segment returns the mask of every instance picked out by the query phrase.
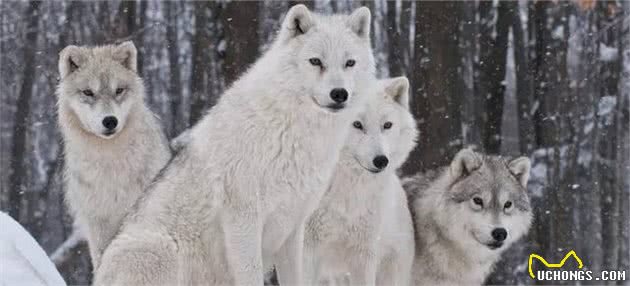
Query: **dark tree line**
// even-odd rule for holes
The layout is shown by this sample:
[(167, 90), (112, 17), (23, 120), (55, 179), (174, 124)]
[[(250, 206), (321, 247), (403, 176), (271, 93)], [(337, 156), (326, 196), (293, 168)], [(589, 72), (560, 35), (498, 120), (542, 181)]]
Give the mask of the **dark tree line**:
[[(532, 283), (525, 273), (528, 253), (544, 253), (549, 260), (559, 260), (570, 249), (576, 250), (589, 270), (630, 269), (629, 244), (630, 174), (630, 3), (623, 1), (419, 1), (344, 1), (303, 2), (310, 8), (324, 13), (347, 12), (364, 4), (373, 11), (373, 41), (379, 77), (407, 75), (412, 83), (412, 109), (421, 133), (417, 147), (401, 171), (407, 175), (448, 163), (462, 146), (473, 145), (490, 154), (528, 155), (534, 162), (529, 186), (536, 217), (528, 238), (511, 250), (487, 282), (499, 284)], [(147, 103), (161, 117), (167, 134), (172, 138), (194, 123), (220, 99), (220, 95), (269, 45), (287, 8), (302, 1), (276, 2), (206, 1), (129, 1), (91, 2), (73, 1), (23, 2), (1, 1), (0, 6), (0, 69), (1, 75), (0, 136), (0, 208), (22, 223), (51, 255), (73, 234), (72, 221), (63, 205), (63, 159), (55, 113), (58, 52), (68, 44), (93, 45), (133, 40), (140, 51), (138, 67), (147, 87)], [(68, 255), (59, 255), (58, 267), (69, 284), (88, 284), (91, 279), (86, 244), (77, 244)]]

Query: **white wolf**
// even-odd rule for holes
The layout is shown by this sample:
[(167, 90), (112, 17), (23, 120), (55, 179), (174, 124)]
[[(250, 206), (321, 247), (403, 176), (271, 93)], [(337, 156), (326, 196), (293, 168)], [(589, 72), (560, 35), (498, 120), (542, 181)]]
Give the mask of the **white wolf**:
[(414, 118), (409, 111), (408, 98), (409, 83), (405, 77), (378, 81), (376, 89), (378, 97), (368, 103), (367, 109), (353, 122), (353, 127), (342, 151), (330, 189), (326, 192), (318, 208), (308, 221), (305, 239), (305, 274), (310, 284), (316, 283), (321, 284), (375, 285), (377, 277), (377, 268), (381, 268), (379, 285), (408, 285), (414, 251), (414, 239), (413, 228), (405, 194), (395, 171), (405, 160), (415, 145), (417, 134)]
[(521, 157), (511, 160), (496, 156), (489, 156), (478, 153), (470, 149), (464, 149), (455, 156), (449, 167), (419, 175), (404, 180), (404, 186), (410, 197), (410, 206), (416, 228), (416, 253), (412, 274), (413, 285), (481, 285), (504, 250), (528, 231), (532, 218), (531, 208), (526, 188), (529, 175), (530, 163), (529, 158)]
[(325, 16), (312, 13), (303, 4), (290, 8), (275, 43), (250, 69), (225, 92), (219, 102), (187, 135), (189, 140), (149, 191), (149, 195), (141, 203), (138, 213), (129, 221), (104, 254), (103, 262), (95, 277), (96, 285), (216, 284), (263, 285), (263, 269), (277, 262), (279, 277), (284, 286), (301, 284), (304, 225), (307, 218), (316, 208), (329, 183), (350, 125), (365, 97), (360, 88), (374, 79), (374, 64), (369, 37), (370, 13), (366, 7), (358, 9), (348, 16), (337, 15)]
[(87, 238), (94, 269), (98, 267), (101, 255), (120, 228), (125, 217), (154, 177), (170, 158), (170, 152), (166, 138), (163, 134), (159, 121), (144, 103), (144, 86), (136, 71), (137, 50), (132, 42), (92, 48), (69, 46), (61, 51), (59, 62), (61, 80), (57, 90), (59, 122), (64, 140), (65, 155), (66, 201)]

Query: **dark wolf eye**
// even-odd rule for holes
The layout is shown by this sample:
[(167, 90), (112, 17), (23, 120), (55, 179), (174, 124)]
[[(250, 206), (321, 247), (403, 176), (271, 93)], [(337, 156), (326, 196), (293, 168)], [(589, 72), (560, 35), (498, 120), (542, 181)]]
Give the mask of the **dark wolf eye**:
[(475, 204), (480, 206), (483, 207), (483, 201), (482, 199), (478, 197), (474, 197), (473, 200), (473, 201)]
[(322, 64), (322, 63), (320, 59), (318, 58), (310, 58), (309, 61), (313, 66), (320, 66), (321, 68)]
[(353, 67), (356, 63), (356, 61), (351, 59), (347, 61), (345, 65), (347, 67)]
[(386, 122), (383, 127), (385, 129), (390, 129), (392, 126), (393, 125), (392, 122)]
[(119, 95), (123, 93), (124, 89), (122, 88), (117, 88), (116, 90), (116, 94)]
[(359, 130), (363, 129), (362, 123), (359, 121), (354, 121), (353, 123), (353, 127), (357, 129), (361, 129)]
[(512, 202), (511, 201), (507, 201), (504, 205), (504, 208), (507, 209), (511, 207), (512, 206)]
[(93, 92), (89, 89), (84, 90), (82, 91), (84, 95), (85, 95), (89, 97), (90, 97), (94, 96)]

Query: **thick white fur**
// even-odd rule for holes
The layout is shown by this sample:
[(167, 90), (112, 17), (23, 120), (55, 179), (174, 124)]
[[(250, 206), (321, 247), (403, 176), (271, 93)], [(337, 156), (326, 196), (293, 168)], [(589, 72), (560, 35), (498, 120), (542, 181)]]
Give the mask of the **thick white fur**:
[[(76, 220), (86, 235), (94, 268), (98, 267), (101, 255), (120, 228), (125, 217), (154, 177), (170, 158), (170, 151), (158, 120), (144, 103), (144, 87), (135, 70), (136, 50), (131, 41), (120, 45), (89, 48), (85, 47), (69, 46), (61, 52), (59, 64), (61, 79), (57, 92), (59, 122), (64, 140), (65, 156), (66, 201)], [(116, 133), (109, 136), (103, 135), (102, 119), (106, 116), (116, 116), (119, 122)], [(94, 95), (90, 98), (81, 92), (87, 89), (93, 90)], [(114, 94), (118, 87), (124, 87), (124, 92), (119, 95)]]
[[(374, 62), (366, 29), (369, 25), (369, 9), (359, 9), (350, 16), (324, 16), (311, 13), (304, 5), (296, 5), (288, 12), (279, 35), (272, 47), (237, 81), (223, 95), (220, 101), (190, 132), (189, 141), (150, 190), (138, 213), (124, 228), (105, 253), (95, 281), (95, 285), (197, 285), (202, 284), (263, 285), (263, 269), (276, 265), (282, 285), (301, 285), (304, 222), (317, 206), (329, 183), (350, 125), (365, 97), (361, 88), (374, 78)], [(333, 103), (329, 95), (332, 88), (346, 88), (350, 95), (346, 108), (335, 112), (325, 107)], [(325, 68), (312, 65), (308, 59), (319, 57)], [(353, 68), (344, 68), (348, 59), (357, 60)], [(367, 23), (361, 30), (355, 30), (358, 22)]]
[[(529, 159), (522, 157), (506, 162), (498, 156), (487, 156), (465, 148), (457, 154), (449, 167), (415, 176), (404, 180), (405, 189), (410, 195), (410, 206), (415, 225), (416, 235), (416, 255), (414, 261), (412, 275), (412, 285), (481, 285), (492, 270), (501, 253), (528, 231), (532, 218), (526, 193), (527, 178), (529, 171)], [(460, 203), (452, 203), (453, 192), (472, 192), (477, 196), (483, 198), (486, 204), (492, 204), (497, 200), (495, 210), (473, 210), (476, 206), (468, 200)], [(497, 226), (503, 227), (508, 230), (508, 236), (501, 248), (493, 250), (478, 242), (491, 240), (490, 231)], [(520, 197), (523, 210), (511, 208), (510, 210), (501, 209), (505, 201)], [(495, 191), (484, 189), (488, 184), (500, 188)], [(485, 166), (494, 164), (495, 169)]]
[[(375, 285), (379, 268), (379, 285), (407, 285), (414, 253), (413, 228), (405, 194), (395, 171), (403, 163), (414, 146), (417, 135), (415, 122), (408, 108), (408, 95), (409, 83), (405, 77), (378, 81), (374, 89), (379, 94), (355, 120), (361, 123), (362, 129), (352, 128), (341, 154), (330, 189), (326, 193), (319, 206), (307, 223), (305, 242), (305, 273), (309, 284), (322, 284)], [(373, 159), (380, 155), (386, 156), (390, 162), (387, 167), (378, 173), (372, 173), (379, 170), (373, 163)], [(383, 128), (386, 122), (391, 122), (393, 126), (389, 129)]]

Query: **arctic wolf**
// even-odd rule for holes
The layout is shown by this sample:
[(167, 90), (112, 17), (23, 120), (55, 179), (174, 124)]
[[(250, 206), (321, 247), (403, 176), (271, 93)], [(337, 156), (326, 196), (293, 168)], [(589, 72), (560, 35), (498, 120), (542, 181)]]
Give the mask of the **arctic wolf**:
[(378, 81), (376, 89), (378, 97), (369, 102), (366, 110), (356, 118), (341, 154), (330, 189), (326, 192), (318, 208), (310, 218), (307, 224), (305, 240), (305, 274), (310, 284), (375, 285), (380, 260), (382, 263), (382, 280), (379, 285), (407, 285), (413, 259), (414, 243), (413, 227), (404, 191), (396, 174), (396, 169), (403, 163), (414, 146), (417, 133), (414, 120), (409, 111), (408, 98), (409, 83), (405, 77)]
[(291, 8), (273, 45), (222, 97), (218, 103), (189, 133), (187, 143), (150, 189), (139, 210), (107, 249), (95, 280), (97, 285), (138, 285), (175, 284), (186, 285), (209, 284), (263, 285), (263, 270), (276, 264), (281, 285), (301, 285), (304, 225), (308, 216), (314, 211), (329, 183), (350, 126), (364, 98), (363, 84), (374, 80), (374, 64), (369, 37), (370, 13), (367, 8), (359, 8), (350, 15), (325, 16), (312, 13), (302, 4)]
[(526, 188), (530, 169), (530, 160), (523, 156), (510, 161), (498, 156), (489, 156), (478, 153), (470, 149), (462, 149), (448, 167), (404, 180), (404, 186), (410, 197), (410, 207), (416, 228), (416, 253), (412, 274), (413, 285), (481, 285), (504, 250), (528, 231), (532, 218), (531, 208)]
[(87, 238), (94, 269), (98, 267), (102, 253), (118, 231), (124, 218), (154, 177), (170, 158), (170, 151), (158, 120), (144, 103), (144, 86), (136, 71), (137, 50), (131, 41), (123, 44), (89, 48), (74, 46), (68, 46), (60, 52), (59, 67), (61, 80), (57, 90), (59, 122), (64, 139), (65, 157), (66, 201)]

